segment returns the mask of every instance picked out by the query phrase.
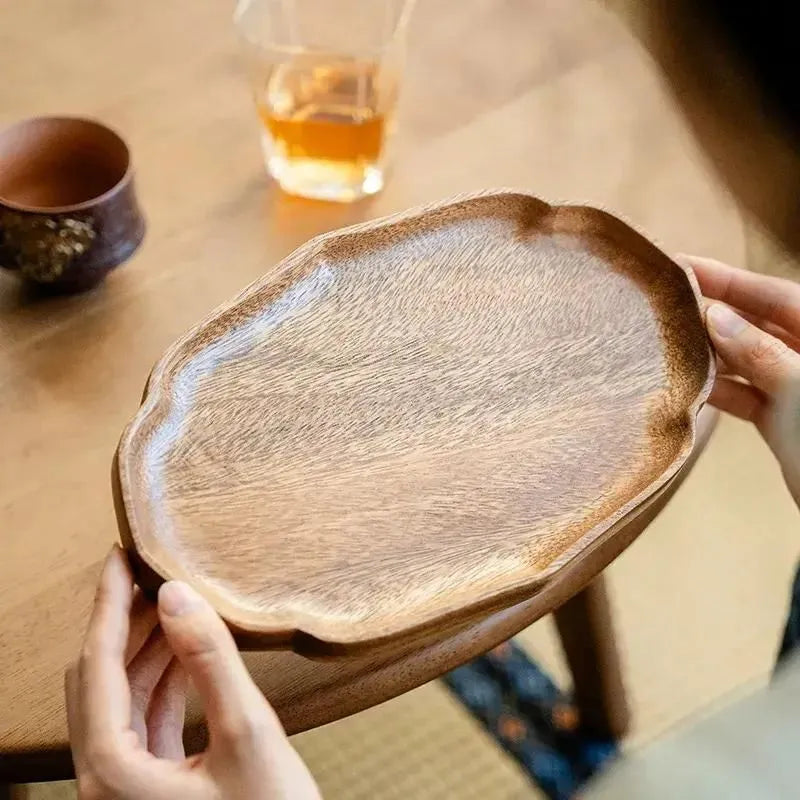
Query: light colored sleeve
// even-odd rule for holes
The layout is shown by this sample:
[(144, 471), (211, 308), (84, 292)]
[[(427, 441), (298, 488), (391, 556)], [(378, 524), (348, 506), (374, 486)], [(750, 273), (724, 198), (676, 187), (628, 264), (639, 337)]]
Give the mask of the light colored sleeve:
[(740, 800), (780, 800), (800, 797), (800, 662), (796, 659), (784, 667), (770, 686), (759, 689), (729, 706), (638, 751), (625, 756), (581, 796), (587, 800)]

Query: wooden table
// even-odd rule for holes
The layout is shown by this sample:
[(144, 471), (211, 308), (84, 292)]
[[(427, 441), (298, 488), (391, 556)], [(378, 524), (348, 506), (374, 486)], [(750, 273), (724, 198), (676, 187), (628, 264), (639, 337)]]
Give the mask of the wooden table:
[[(19, 287), (14, 276), (0, 275), (0, 409), (3, 455), (0, 465), (0, 710), (0, 779), (19, 781), (63, 776), (70, 772), (61, 688), (63, 667), (77, 652), (101, 561), (116, 533), (109, 484), (110, 462), (120, 431), (136, 408), (148, 370), (164, 348), (193, 322), (263, 273), (304, 240), (319, 232), (463, 191), (507, 185), (533, 191), (547, 198), (594, 202), (629, 217), (669, 248), (704, 252), (737, 262), (743, 251), (739, 219), (730, 201), (709, 176), (645, 55), (616, 20), (588, 0), (468, 0), (421, 3), (411, 31), (406, 104), (395, 173), (383, 195), (352, 207), (312, 203), (280, 195), (262, 173), (254, 113), (240, 68), (228, 3), (30, 0), (5, 4), (0, 12), (0, 123), (41, 113), (67, 112), (98, 117), (125, 133), (131, 145), (149, 231), (140, 253), (93, 294), (40, 301)], [(569, 582), (548, 587), (540, 596), (435, 642), (408, 642), (406, 648), (347, 662), (310, 662), (286, 653), (248, 655), (253, 673), (291, 732), (330, 721), (418, 685), (506, 638), (565, 600), (633, 539), (644, 519), (618, 534), (591, 568), (577, 564)], [(192, 712), (189, 731), (197, 730), (197, 711)]]

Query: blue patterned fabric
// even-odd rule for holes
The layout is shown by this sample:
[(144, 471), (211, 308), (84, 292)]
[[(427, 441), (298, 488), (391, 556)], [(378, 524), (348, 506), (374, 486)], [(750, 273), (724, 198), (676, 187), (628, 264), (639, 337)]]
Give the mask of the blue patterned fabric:
[(597, 739), (581, 732), (577, 710), (570, 700), (522, 649), (510, 640), (476, 660), (455, 670), (443, 677), (443, 681), (507, 752), (516, 759), (532, 780), (551, 800), (567, 800), (575, 797), (580, 786), (618, 752), (615, 741)]
[[(600, 740), (581, 732), (577, 710), (571, 701), (521, 648), (512, 642), (506, 642), (478, 659), (445, 675), (442, 680), (505, 750), (514, 757), (538, 787), (553, 800), (575, 800), (582, 785), (619, 752), (613, 740)], [(791, 592), (790, 608), (777, 660), (778, 669), (790, 654), (800, 650), (800, 566), (795, 575)]]

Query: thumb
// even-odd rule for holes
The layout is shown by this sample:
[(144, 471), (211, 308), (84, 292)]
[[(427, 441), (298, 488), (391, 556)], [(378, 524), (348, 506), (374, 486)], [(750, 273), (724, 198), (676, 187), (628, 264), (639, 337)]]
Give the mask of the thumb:
[(792, 350), (782, 341), (750, 323), (727, 306), (715, 302), (707, 311), (708, 330), (717, 351), (729, 368), (772, 398), (779, 394), (784, 386), (793, 378), (800, 378), (800, 355)]
[(194, 684), (205, 709), (211, 741), (236, 745), (246, 740), (251, 741), (254, 733), (285, 735), (275, 714), (250, 676), (228, 628), (209, 603), (188, 585), (179, 581), (170, 581), (161, 586), (158, 597), (158, 609), (160, 625), (175, 655)]

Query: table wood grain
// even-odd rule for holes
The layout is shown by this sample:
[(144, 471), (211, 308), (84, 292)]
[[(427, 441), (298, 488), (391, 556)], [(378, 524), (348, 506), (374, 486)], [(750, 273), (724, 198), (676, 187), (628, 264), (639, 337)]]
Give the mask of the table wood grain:
[[(0, 709), (0, 777), (16, 780), (65, 775), (69, 767), (61, 685), (63, 668), (79, 646), (101, 561), (116, 533), (109, 478), (111, 456), (123, 426), (137, 408), (146, 376), (161, 352), (192, 324), (270, 268), (311, 235), (462, 192), (502, 186), (518, 187), (554, 201), (591, 202), (623, 215), (671, 250), (700, 251), (739, 263), (744, 252), (738, 214), (701, 159), (646, 54), (613, 16), (588, 0), (474, 0), (420, 4), (412, 26), (405, 103), (394, 173), (383, 195), (353, 206), (326, 205), (282, 196), (266, 178), (261, 166), (255, 117), (240, 66), (228, 3), (29, 0), (0, 6), (0, 64), (9, 79), (0, 84), (0, 124), (34, 114), (68, 112), (96, 117), (122, 131), (131, 146), (149, 232), (137, 256), (94, 293), (70, 298), (39, 300), (18, 285), (14, 275), (0, 275), (0, 409), (3, 455), (0, 465)], [(253, 672), (291, 731), (318, 725), (383, 700), (425, 681), (515, 632), (564, 600), (591, 576), (585, 572), (513, 609), (454, 632), (446, 642), (411, 642), (357, 662), (312, 662), (291, 654), (248, 655)], [(615, 536), (606, 561), (628, 545), (641, 521)], [(190, 729), (196, 732), (197, 710), (192, 711)]]

